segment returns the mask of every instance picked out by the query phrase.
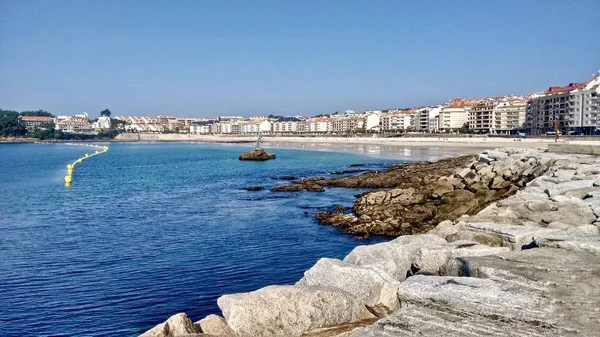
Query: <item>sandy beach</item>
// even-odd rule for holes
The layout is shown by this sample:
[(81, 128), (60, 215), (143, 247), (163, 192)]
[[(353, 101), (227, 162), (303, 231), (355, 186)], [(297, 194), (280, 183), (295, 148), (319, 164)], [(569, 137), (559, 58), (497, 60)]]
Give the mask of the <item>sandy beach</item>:
[[(475, 138), (459, 137), (408, 137), (390, 138), (368, 137), (292, 137), (262, 136), (262, 146), (266, 148), (277, 148), (300, 149), (322, 151), (330, 151), (355, 152), (383, 158), (409, 158), (421, 160), (434, 160), (447, 157), (477, 153), (485, 149), (508, 147), (530, 148), (545, 147), (555, 140), (550, 138), (517, 139), (509, 138), (489, 138), (479, 137)], [(187, 134), (121, 134), (114, 141), (179, 142), (247, 143), (253, 145), (258, 136), (191, 135)], [(566, 140), (559, 140), (560, 143)]]

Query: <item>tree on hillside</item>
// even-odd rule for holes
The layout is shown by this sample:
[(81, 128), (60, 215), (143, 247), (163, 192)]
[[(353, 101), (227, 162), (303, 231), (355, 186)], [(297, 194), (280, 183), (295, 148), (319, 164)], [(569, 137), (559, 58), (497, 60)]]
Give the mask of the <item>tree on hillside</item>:
[(101, 116), (105, 116), (110, 117), (111, 115), (111, 111), (109, 109), (105, 109), (101, 111), (100, 114)]
[(19, 114), (22, 116), (34, 116), (51, 117), (55, 117), (54, 115), (44, 110), (38, 110), (36, 111), (23, 111)]
[(19, 118), (19, 114), (15, 111), (4, 110), (0, 110), (0, 136), (21, 136), (26, 134), (26, 128), (22, 122)]
[(126, 122), (123, 120), (111, 118), (110, 120), (111, 122), (111, 129), (116, 129), (120, 127), (118, 126), (122, 126), (126, 125)]

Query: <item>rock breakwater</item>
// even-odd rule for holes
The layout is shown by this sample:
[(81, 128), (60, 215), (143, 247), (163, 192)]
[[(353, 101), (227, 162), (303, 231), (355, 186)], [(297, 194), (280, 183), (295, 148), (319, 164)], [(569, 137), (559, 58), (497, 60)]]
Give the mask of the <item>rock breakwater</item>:
[[(253, 292), (221, 296), (217, 302), (224, 316), (211, 315), (195, 323), (184, 314), (178, 314), (145, 333), (142, 336), (319, 336), (508, 336), (517, 335), (540, 336), (593, 336), (600, 330), (600, 220), (600, 158), (575, 155), (560, 155), (534, 150), (489, 151), (467, 161), (463, 171), (454, 169), (445, 176), (460, 180), (466, 186), (465, 179), (489, 178), (488, 191), (496, 176), (520, 188), (505, 199), (494, 201), (474, 214), (442, 221), (427, 233), (401, 236), (388, 242), (357, 247), (342, 260), (322, 258), (294, 285), (266, 287)], [(494, 177), (486, 176), (490, 166)]]

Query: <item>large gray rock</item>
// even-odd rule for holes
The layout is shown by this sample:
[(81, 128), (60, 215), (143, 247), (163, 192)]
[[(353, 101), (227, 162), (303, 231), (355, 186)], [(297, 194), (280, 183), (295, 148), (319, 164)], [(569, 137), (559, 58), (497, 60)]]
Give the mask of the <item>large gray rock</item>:
[(450, 277), (414, 276), (404, 282), (399, 290), (402, 306), (399, 311), (352, 335), (354, 337), (423, 336), (513, 336), (516, 330), (522, 336), (541, 336), (562, 331), (539, 325), (551, 311), (550, 301), (527, 289), (512, 291), (501, 283), (487, 279)]
[(474, 217), (477, 221), (470, 220), (467, 222), (484, 222), (485, 220), (495, 222), (503, 222), (508, 224), (521, 225), (525, 225), (525, 223), (532, 222), (544, 227), (554, 227), (559, 224), (566, 228), (576, 227), (587, 224), (593, 223), (597, 218), (592, 209), (590, 202), (584, 201), (578, 198), (562, 195), (555, 196), (550, 199), (546, 196), (544, 197), (538, 193), (519, 192), (514, 196), (501, 201), (497, 202), (495, 206), (489, 206)]
[(487, 154), (487, 158), (488, 157), (492, 159), (500, 161), (508, 159), (508, 155), (509, 156), (506, 152), (494, 150), (487, 150), (482, 153)]
[(360, 301), (354, 296), (344, 291), (335, 288), (302, 286), (269, 286), (253, 292), (225, 295), (219, 298), (217, 303), (231, 329), (239, 336), (299, 336), (308, 331), (324, 327), (355, 321), (359, 319), (361, 308)]
[(579, 180), (575, 181), (571, 181), (557, 184), (554, 186), (547, 188), (545, 192), (551, 197), (563, 194), (569, 191), (584, 188), (588, 188), (593, 187), (594, 181), (592, 180)]
[(147, 331), (138, 337), (178, 337), (190, 334), (194, 334), (200, 332), (191, 320), (187, 316), (185, 313), (179, 313), (172, 316), (165, 322), (157, 325), (153, 328)]
[(344, 262), (360, 266), (369, 266), (378, 268), (390, 275), (393, 279), (401, 281), (406, 279), (407, 274), (411, 269), (411, 265), (414, 258), (421, 248), (431, 246), (437, 246), (445, 244), (446, 240), (435, 235), (427, 234), (421, 235), (412, 235), (399, 237), (389, 242), (370, 245), (359, 246), (355, 248), (344, 258)]
[(362, 329), (351, 335), (356, 337), (395, 336), (595, 336), (600, 329), (600, 256), (587, 253), (548, 248), (537, 248), (521, 251), (515, 251), (498, 256), (464, 257), (450, 261), (444, 268), (444, 272), (455, 276), (414, 276), (402, 283), (398, 291), (402, 306), (400, 310), (368, 327)]
[(478, 154), (477, 157), (478, 162), (485, 163), (489, 163), (493, 161), (495, 159), (493, 159), (489, 156), (485, 154)]
[[(593, 196), (595, 197), (585, 199), (585, 201), (590, 207), (592, 211), (596, 216), (596, 217), (600, 217), (600, 197), (599, 197)], [(596, 193), (598, 192), (593, 192)]]
[(462, 241), (469, 241), (478, 243), (486, 246), (493, 247), (504, 247), (504, 242), (502, 238), (496, 235), (486, 233), (469, 231), (465, 230), (460, 230), (453, 234), (447, 236), (446, 238), (448, 242), (452, 243)]
[(446, 239), (447, 236), (453, 234), (457, 232), (462, 228), (462, 224), (455, 224), (453, 221), (447, 220), (440, 222), (436, 227), (426, 233), (438, 236), (442, 238)]
[(433, 247), (421, 248), (413, 261), (413, 267), (421, 272), (436, 274), (439, 273), (439, 269), (449, 261), (458, 257), (496, 255), (510, 251), (510, 248), (506, 247), (492, 247), (485, 245), (477, 244), (476, 242), (468, 241), (456, 241), (443, 246)]
[(231, 328), (227, 324), (227, 323), (223, 317), (217, 315), (211, 314), (197, 322), (194, 323), (196, 327), (199, 327), (199, 331), (208, 335), (223, 337), (235, 337), (235, 334)]
[(539, 233), (533, 238), (537, 246), (542, 247), (558, 248), (578, 252), (586, 252), (596, 254), (600, 254), (600, 235), (598, 235), (598, 228), (592, 225), (587, 226), (582, 228)]
[(591, 193), (598, 192), (600, 192), (600, 187), (590, 187), (588, 188), (583, 188), (571, 190), (564, 193), (565, 196), (575, 197), (580, 199), (584, 199), (586, 197)]
[(534, 243), (534, 236), (539, 233), (544, 232), (553, 231), (552, 229), (548, 229), (536, 227), (529, 227), (487, 222), (479, 222), (477, 223), (467, 223), (463, 226), (464, 230), (476, 233), (482, 233), (492, 235), (503, 241), (505, 247), (508, 247), (514, 250), (518, 250), (531, 245)]
[(391, 276), (375, 267), (358, 266), (340, 261), (335, 259), (322, 258), (311, 268), (304, 273), (304, 277), (295, 284), (309, 286), (321, 286), (341, 289), (353, 295), (374, 314), (379, 317), (385, 316), (398, 309), (399, 305), (396, 289), (398, 282), (394, 280)]

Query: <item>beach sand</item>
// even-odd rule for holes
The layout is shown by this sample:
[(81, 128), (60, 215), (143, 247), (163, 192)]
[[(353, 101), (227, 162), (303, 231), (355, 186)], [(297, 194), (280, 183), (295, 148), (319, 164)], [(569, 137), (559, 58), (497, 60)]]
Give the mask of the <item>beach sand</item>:
[[(545, 147), (555, 140), (550, 138), (521, 139), (505, 138), (491, 138), (479, 137), (475, 138), (459, 137), (409, 137), (389, 138), (367, 137), (281, 137), (264, 135), (262, 146), (267, 149), (274, 149), (278, 148), (357, 153), (382, 158), (413, 160), (435, 160), (447, 157), (479, 153), (483, 150), (506, 147), (532, 148)], [(122, 134), (117, 137), (116, 141), (182, 142), (246, 143), (250, 146), (256, 143), (257, 136), (204, 135), (176, 134)]]

